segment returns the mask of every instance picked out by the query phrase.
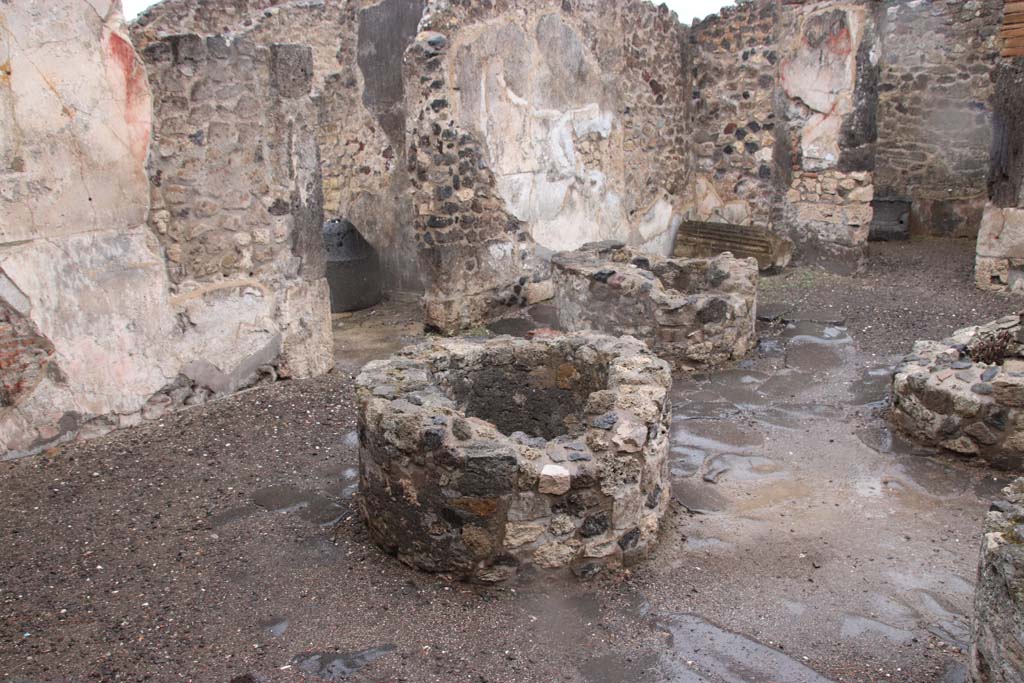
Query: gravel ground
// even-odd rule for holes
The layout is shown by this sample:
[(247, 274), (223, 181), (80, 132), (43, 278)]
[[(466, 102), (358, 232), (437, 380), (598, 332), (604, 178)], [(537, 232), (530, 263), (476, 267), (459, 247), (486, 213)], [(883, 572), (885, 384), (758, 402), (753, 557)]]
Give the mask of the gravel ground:
[(861, 349), (880, 354), (908, 354), (914, 339), (943, 339), (956, 329), (1024, 310), (1024, 303), (1019, 298), (980, 290), (973, 285), (974, 244), (971, 240), (934, 239), (908, 242), (869, 243), (868, 272), (855, 277), (834, 276), (814, 268), (791, 268), (778, 275), (761, 278), (759, 304), (809, 312), (845, 320)]
[[(719, 682), (731, 658), (755, 671), (801, 669), (805, 663), (832, 680), (856, 683), (957, 681), (963, 646), (935, 623), (964, 624), (985, 499), (1001, 484), (1000, 475), (940, 459), (908, 460), (864, 448), (853, 432), (868, 428), (884, 434), (884, 425), (874, 411), (849, 405), (850, 386), (875, 357), (904, 353), (916, 337), (942, 337), (954, 328), (1014, 310), (1015, 302), (973, 290), (966, 243), (934, 242), (874, 246), (871, 274), (842, 279), (806, 269), (766, 279), (761, 300), (809, 319), (808, 311), (841, 312), (861, 350), (825, 362), (767, 355), (753, 362), (764, 406), (724, 420), (699, 413), (750, 390), (748, 377), (730, 370), (679, 385), (710, 396), (692, 405), (689, 432), (778, 462), (770, 477), (705, 482), (695, 469), (682, 482), (661, 546), (648, 564), (586, 584), (527, 577), (518, 585), (490, 588), (462, 585), (407, 569), (369, 545), (351, 502), (356, 468), (351, 357), (326, 377), (263, 387), (147, 425), (0, 467), (0, 572), (0, 680), (11, 683), (142, 682), (252, 683), (316, 681), (315, 668), (355, 681), (575, 682), (649, 681)], [(367, 339), (412, 339), (414, 306), (391, 312), (336, 320), (340, 348), (370, 357)], [(697, 678), (686, 662), (706, 655), (714, 642), (725, 648), (711, 663), (725, 668)], [(797, 672), (786, 683), (819, 680)], [(686, 510), (704, 506), (713, 512), (695, 516)]]

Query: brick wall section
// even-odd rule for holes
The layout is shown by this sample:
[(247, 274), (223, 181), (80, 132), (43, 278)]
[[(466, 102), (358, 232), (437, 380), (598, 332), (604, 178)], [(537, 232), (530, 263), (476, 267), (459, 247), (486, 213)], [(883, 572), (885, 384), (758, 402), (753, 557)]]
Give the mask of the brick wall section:
[(774, 155), (776, 116), (774, 112), (778, 57), (776, 36), (777, 12), (775, 3), (759, 2), (724, 8), (720, 14), (695, 23), (690, 35), (692, 57), (693, 101), (691, 113), (695, 158), (697, 219), (767, 227), (770, 223), (772, 206), (778, 201)]
[[(1001, 7), (1001, 0), (939, 0), (931, 3), (906, 0), (835, 2), (828, 0), (753, 0), (695, 24), (691, 33), (696, 218), (766, 226), (796, 239), (798, 260), (819, 262), (829, 268), (853, 262), (859, 265), (873, 198), (905, 197), (914, 199), (913, 226), (917, 234), (972, 235), (977, 229), (983, 204), (991, 126), (992, 75)], [(850, 25), (856, 44), (856, 78), (842, 123), (834, 163), (805, 162), (800, 143), (808, 126), (816, 127), (821, 119), (798, 97), (787, 97), (783, 80), (786, 59), (795, 59), (806, 46), (800, 28), (809, 17), (834, 10), (849, 12), (850, 21), (863, 15), (865, 26)], [(751, 128), (744, 119), (756, 120), (761, 138), (747, 149)], [(738, 130), (744, 141), (730, 139)]]
[(879, 198), (903, 198), (912, 200), (911, 230), (916, 234), (973, 237), (977, 232), (985, 199), (991, 124), (992, 74), (998, 51), (997, 39), (1003, 0), (940, 0), (925, 2), (886, 1), (880, 27), (883, 51), (879, 88), (879, 140), (875, 191)]
[(522, 294), (532, 262), (533, 243), (523, 223), (507, 212), (498, 194), (495, 177), (484, 162), (481, 142), (457, 127), (451, 113), (450, 90), (445, 67), (450, 45), (447, 36), (427, 27), (406, 59), (406, 81), (417, 104), (410, 110), (415, 122), (410, 131), (407, 161), (417, 209), (416, 239), (422, 271), (427, 287), (424, 304), (427, 325), (449, 333), (471, 326), (494, 315), (493, 306), (506, 296)]
[(20, 396), (29, 394), (42, 378), (48, 367), (54, 353), (54, 348), (50, 341), (40, 335), (34, 324), (0, 297), (0, 410), (16, 404)]
[(788, 184), (777, 223), (795, 243), (796, 258), (801, 262), (818, 264), (833, 272), (850, 273), (864, 269), (867, 236), (872, 217), (873, 177), (875, 158), (875, 111), (877, 36), (873, 2), (858, 0), (852, 2), (787, 0), (781, 4), (777, 34), (780, 40), (780, 87), (776, 103), (781, 125), (776, 156), (783, 182)]

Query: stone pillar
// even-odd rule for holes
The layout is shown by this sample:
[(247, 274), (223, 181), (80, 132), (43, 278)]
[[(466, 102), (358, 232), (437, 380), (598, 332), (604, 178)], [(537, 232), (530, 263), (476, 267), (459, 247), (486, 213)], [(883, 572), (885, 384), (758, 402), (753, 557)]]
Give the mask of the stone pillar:
[(978, 239), (975, 277), (977, 286), (983, 289), (1024, 293), (1024, 58), (1002, 60), (997, 69), (993, 110), (994, 126), (989, 183), (989, 201), (986, 206)]
[(873, 2), (784, 4), (779, 29), (781, 54), (778, 110), (785, 129), (776, 157), (788, 182), (780, 216), (795, 244), (797, 258), (804, 263), (818, 263), (837, 272), (855, 272), (863, 269), (867, 236), (872, 218), (874, 146), (876, 140), (877, 68), (876, 32)]

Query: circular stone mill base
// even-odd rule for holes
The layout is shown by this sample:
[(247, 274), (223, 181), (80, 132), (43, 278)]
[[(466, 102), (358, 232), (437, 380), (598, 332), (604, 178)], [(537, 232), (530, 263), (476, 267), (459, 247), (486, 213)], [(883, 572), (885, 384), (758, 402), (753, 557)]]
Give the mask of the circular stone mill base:
[(644, 553), (654, 542), (670, 497), (667, 468), (671, 373), (669, 367), (636, 339), (580, 334), (525, 340), (503, 337), (487, 341), (441, 340), (412, 347), (387, 360), (369, 363), (357, 380), (360, 446), (360, 506), (374, 543), (413, 567), (483, 582), (503, 581), (530, 565), (545, 569), (568, 569), (587, 578), (610, 566), (618, 566)]

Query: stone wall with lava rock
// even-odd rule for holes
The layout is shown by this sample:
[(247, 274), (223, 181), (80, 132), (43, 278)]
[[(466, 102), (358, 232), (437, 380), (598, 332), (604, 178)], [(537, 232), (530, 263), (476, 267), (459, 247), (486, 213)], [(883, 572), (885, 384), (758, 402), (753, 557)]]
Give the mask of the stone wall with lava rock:
[(861, 269), (874, 198), (911, 201), (911, 230), (918, 235), (972, 236), (978, 230), (985, 194), (997, 34), (1002, 3), (994, 0), (924, 2), (913, 0), (870, 2), (864, 0), (754, 0), (731, 8), (694, 25), (690, 38), (694, 102), (691, 110), (695, 157), (695, 219), (765, 227), (795, 241), (797, 261), (817, 263), (839, 271)]
[(407, 58), (406, 84), (410, 97), (410, 166), (417, 204), (417, 238), (427, 284), (427, 323), (447, 331), (478, 323), (495, 303), (518, 303), (547, 290), (529, 285), (545, 278), (532, 256), (536, 248), (572, 249), (592, 240), (616, 238), (653, 253), (669, 254), (681, 219), (692, 202), (687, 106), (690, 91), (685, 49), (685, 29), (669, 11), (640, 0), (617, 3), (567, 1), (548, 5), (522, 0), (505, 3), (429, 3), (418, 42)]
[(781, 208), (782, 223), (788, 226), (798, 259), (805, 263), (819, 263), (832, 270), (847, 272), (863, 269), (864, 251), (872, 216), (873, 180), (876, 135), (875, 118), (878, 49), (873, 2), (824, 2), (785, 2), (782, 7), (779, 31), (781, 44), (779, 105), (782, 128), (777, 150), (780, 174), (787, 189)]
[[(36, 452), (77, 437), (94, 435), (160, 415), (169, 408), (231, 391), (269, 375), (308, 376), (331, 366), (327, 315), (306, 294), (322, 282), (315, 274), (269, 285), (254, 274), (228, 288), (205, 278), (200, 286), (187, 289), (182, 285), (200, 271), (198, 258), (186, 268), (170, 258), (172, 243), (149, 226), (150, 184), (145, 165), (150, 151), (152, 100), (146, 69), (129, 40), (117, 1), (73, 0), (44, 7), (25, 3), (0, 9), (0, 105), (6, 121), (0, 145), (0, 451), (8, 458)], [(197, 68), (184, 44), (167, 58), (183, 73)], [(194, 164), (200, 163), (194, 143), (162, 149)], [(176, 209), (190, 216), (212, 208), (193, 195)], [(242, 269), (242, 264), (224, 264), (235, 242), (217, 255), (217, 276)], [(229, 126), (202, 128), (202, 138), (240, 134)], [(194, 113), (184, 108), (176, 125), (193, 135), (201, 127), (186, 119)], [(187, 191), (170, 172), (158, 181), (166, 191)], [(203, 243), (196, 222), (182, 255)], [(176, 91), (160, 95), (169, 99), (201, 95)], [(204, 116), (211, 120), (218, 105), (207, 100)], [(290, 225), (284, 226), (285, 244), (293, 238)], [(328, 345), (313, 343), (319, 333)], [(243, 201), (232, 194), (223, 201)], [(250, 236), (260, 226), (247, 225)]]
[(694, 25), (689, 38), (692, 55), (693, 102), (691, 108), (691, 127), (693, 132), (695, 173), (695, 220), (768, 227), (772, 221), (772, 209), (778, 202), (777, 171), (774, 158), (776, 120), (775, 103), (779, 56), (777, 38), (778, 8), (772, 1), (734, 5)]
[(778, 2), (762, 0), (741, 4), (695, 25), (691, 37), (694, 89), (693, 124), (697, 173), (695, 183), (696, 219), (759, 226), (794, 241), (798, 260), (822, 264), (837, 271), (859, 269), (872, 213), (877, 58), (875, 21), (872, 2)]
[(878, 121), (879, 137), (876, 174), (876, 195), (880, 198), (911, 201), (910, 232), (915, 235), (972, 237), (977, 234), (985, 201), (988, 170), (988, 149), (992, 136), (993, 69), (998, 53), (997, 35), (1003, 7), (1003, 0), (945, 0), (937, 2), (911, 2), (887, 0), (880, 16), (882, 59), (878, 88)]
[(377, 250), (388, 290), (422, 291), (413, 232), (414, 212), (404, 157), (406, 120), (402, 56), (415, 36), (425, 0), (331, 0), (313, 3), (284, 3), (267, 0), (241, 0), (197, 3), (192, 0), (167, 0), (145, 12), (133, 27), (132, 36), (141, 50), (153, 42), (188, 33), (229, 44), (239, 39), (265, 48), (282, 43), (309, 47), (312, 58), (311, 91), (318, 118), (314, 127), (320, 153), (325, 218), (350, 221)]
[[(995, 1), (753, 0), (688, 29), (669, 11), (644, 0), (593, 0), (469, 2), (465, 0), (165, 0), (144, 14), (127, 33), (116, 0), (70, 0), (44, 10), (23, 2), (0, 9), (0, 107), (6, 120), (0, 147), (0, 451), (16, 455), (141, 420), (276, 376), (307, 376), (332, 366), (322, 227), (324, 218), (349, 220), (378, 249), (387, 289), (424, 291), (426, 324), (448, 333), (470, 328), (554, 293), (546, 254), (603, 239), (621, 240), (640, 253), (668, 256), (684, 218), (762, 226), (794, 240), (801, 259), (848, 271), (861, 265), (874, 191), (878, 133), (890, 148), (886, 192), (941, 176), (975, 193), (986, 92), (984, 73)], [(987, 285), (1011, 286), (1024, 260), (1015, 243), (1020, 211), (1019, 64), (1006, 63), (994, 87), (997, 144), (978, 274)], [(929, 150), (921, 117), (935, 97), (958, 114), (942, 124), (964, 134), (921, 166), (914, 160)], [(919, 65), (898, 39), (918, 21), (951, 38), (950, 55), (940, 55), (936, 36)], [(977, 26), (978, 39), (952, 39)]]
[(1020, 532), (1024, 517), (1024, 479), (1019, 478), (1002, 490), (1003, 496), (994, 502), (986, 516), (985, 533), (982, 541), (975, 592), (971, 655), (968, 679), (971, 683), (1010, 683), (1024, 679), (1024, 645), (1019, 637), (1024, 614), (1024, 541)]

